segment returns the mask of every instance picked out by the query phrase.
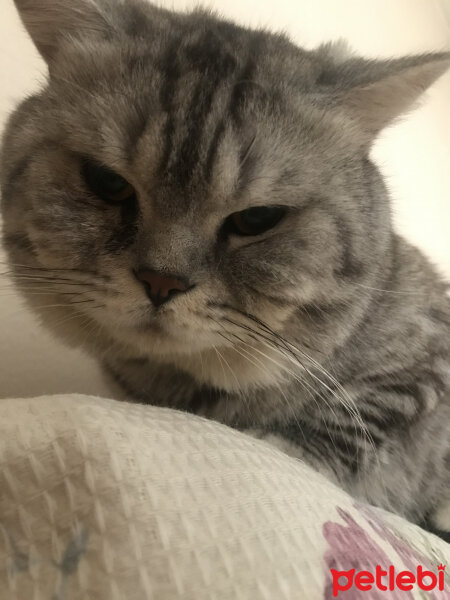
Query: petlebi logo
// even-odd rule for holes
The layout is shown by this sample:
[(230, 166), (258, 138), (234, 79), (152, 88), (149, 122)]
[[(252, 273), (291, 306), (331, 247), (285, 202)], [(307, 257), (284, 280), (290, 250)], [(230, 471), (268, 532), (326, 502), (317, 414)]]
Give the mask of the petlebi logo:
[[(437, 574), (429, 570), (425, 570), (420, 564), (415, 572), (405, 570), (397, 572), (394, 566), (390, 566), (385, 570), (379, 565), (377, 565), (374, 573), (369, 571), (361, 571), (357, 572), (353, 569), (346, 571), (331, 570), (333, 581), (333, 596), (337, 598), (339, 594), (354, 587), (361, 591), (369, 591), (375, 588), (381, 591), (393, 591), (397, 589), (403, 591), (408, 591), (413, 590), (415, 586), (423, 591), (444, 590), (444, 574), (446, 565), (441, 564), (437, 566)], [(345, 593), (341, 595), (345, 598)]]

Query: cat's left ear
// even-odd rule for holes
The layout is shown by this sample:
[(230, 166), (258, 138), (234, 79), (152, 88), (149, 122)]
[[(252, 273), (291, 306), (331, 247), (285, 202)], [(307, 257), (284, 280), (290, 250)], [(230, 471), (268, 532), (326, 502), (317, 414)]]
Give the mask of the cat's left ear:
[(329, 45), (321, 48), (324, 57), (328, 59), (318, 82), (322, 90), (327, 89), (332, 105), (343, 111), (355, 121), (359, 142), (365, 145), (370, 145), (380, 131), (392, 123), (395, 119), (413, 108), (424, 91), (436, 81), (450, 66), (450, 52), (430, 54), (383, 61), (341, 57), (333, 51), (333, 47)]
[(104, 12), (97, 0), (14, 0), (21, 19), (39, 51), (47, 63), (51, 63), (55, 57), (63, 40), (70, 38), (101, 36), (105, 35), (111, 28)]

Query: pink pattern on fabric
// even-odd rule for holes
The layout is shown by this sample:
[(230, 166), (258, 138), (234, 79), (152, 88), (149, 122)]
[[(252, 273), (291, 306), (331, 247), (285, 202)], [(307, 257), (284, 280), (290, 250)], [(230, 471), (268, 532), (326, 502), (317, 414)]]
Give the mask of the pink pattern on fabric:
[[(376, 565), (389, 566), (392, 562), (383, 550), (353, 518), (353, 517), (341, 508), (336, 509), (346, 525), (328, 521), (323, 526), (323, 533), (329, 544), (329, 548), (324, 557), (326, 565), (326, 580), (324, 594), (324, 600), (334, 600), (333, 591), (333, 584), (331, 569), (339, 571), (348, 571), (354, 568), (356, 572), (363, 571), (368, 571), (375, 575)], [(338, 598), (344, 600), (361, 600), (362, 596), (366, 600), (413, 600), (414, 596), (411, 592), (398, 590), (390, 591), (383, 591), (373, 586), (371, 590), (362, 591), (353, 586), (348, 590), (339, 592)]]
[[(408, 544), (400, 537), (395, 535), (391, 530), (371, 507), (362, 505), (358, 505), (357, 507), (365, 517), (367, 521), (375, 532), (382, 538), (388, 542), (402, 559), (405, 565), (410, 571), (414, 572), (419, 564), (434, 572), (437, 565), (432, 560), (419, 552), (409, 544)], [(446, 581), (444, 591), (432, 591), (428, 592), (426, 597), (432, 600), (450, 600), (450, 585)], [(442, 562), (439, 558), (437, 562)]]

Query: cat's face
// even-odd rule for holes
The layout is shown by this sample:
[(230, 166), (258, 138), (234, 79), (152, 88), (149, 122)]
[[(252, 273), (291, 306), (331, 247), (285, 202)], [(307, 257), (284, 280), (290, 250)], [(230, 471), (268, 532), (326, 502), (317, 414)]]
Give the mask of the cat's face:
[[(52, 302), (81, 328), (84, 320), (98, 325), (99, 336), (105, 334), (134, 350), (163, 357), (186, 356), (253, 342), (238, 337), (244, 313), (277, 333), (291, 330), (297, 340), (308, 336), (308, 318), (298, 321), (300, 314), (347, 305), (354, 296), (355, 287), (372, 275), (389, 237), (388, 212), (384, 190), (366, 155), (373, 135), (385, 122), (365, 128), (343, 107), (329, 48), (314, 54), (297, 49), (282, 38), (243, 30), (205, 15), (176, 16), (133, 1), (124, 6), (112, 1), (103, 3), (86, 16), (86, 36), (66, 41), (55, 51), (43, 43), (41, 29), (36, 42), (50, 64), (50, 85), (38, 96), (27, 101), (11, 121), (5, 141), (3, 178), (5, 237), (18, 282), (38, 311)], [(66, 1), (58, 0), (66, 28), (72, 17)], [(100, 32), (92, 32), (97, 9), (102, 16)]]

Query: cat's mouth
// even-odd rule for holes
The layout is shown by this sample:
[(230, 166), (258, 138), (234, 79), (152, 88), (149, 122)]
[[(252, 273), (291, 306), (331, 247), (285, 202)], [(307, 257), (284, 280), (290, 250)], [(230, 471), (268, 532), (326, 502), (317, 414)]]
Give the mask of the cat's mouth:
[(161, 335), (169, 337), (172, 337), (171, 333), (163, 325), (161, 321), (157, 318), (152, 318), (136, 326), (139, 332), (144, 333), (152, 334)]
[(210, 349), (217, 345), (221, 342), (209, 327), (205, 316), (201, 317), (197, 314), (186, 313), (182, 310), (181, 314), (175, 310), (162, 308), (146, 314), (132, 324), (130, 333), (142, 347), (142, 344), (152, 352), (167, 354), (189, 354)]

